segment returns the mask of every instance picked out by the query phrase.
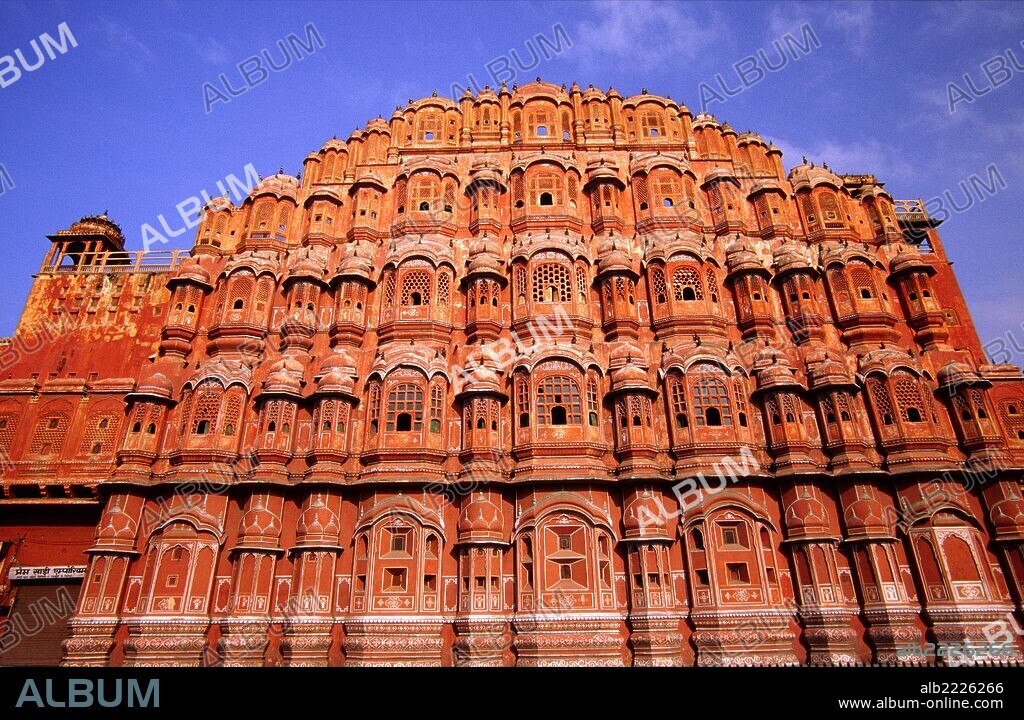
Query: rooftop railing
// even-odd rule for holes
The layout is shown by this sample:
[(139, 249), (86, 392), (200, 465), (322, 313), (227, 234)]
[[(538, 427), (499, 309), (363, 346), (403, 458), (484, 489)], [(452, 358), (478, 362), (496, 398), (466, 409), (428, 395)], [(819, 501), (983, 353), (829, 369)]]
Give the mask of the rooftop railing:
[(168, 251), (114, 251), (99, 253), (83, 253), (79, 255), (57, 255), (51, 263), (44, 262), (38, 274), (58, 274), (62, 273), (81, 274), (122, 274), (145, 273), (165, 273), (176, 269), (187, 254), (188, 250), (170, 250)]

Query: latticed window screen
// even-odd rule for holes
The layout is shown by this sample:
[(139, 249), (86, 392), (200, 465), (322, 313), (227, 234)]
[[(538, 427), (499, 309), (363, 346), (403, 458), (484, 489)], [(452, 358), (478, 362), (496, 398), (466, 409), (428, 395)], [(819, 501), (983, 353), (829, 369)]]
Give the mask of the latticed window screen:
[(450, 183), (446, 183), (444, 190), (444, 212), (449, 213), (453, 212), (455, 201), (455, 187)]
[(398, 180), (395, 185), (396, 201), (396, 206), (399, 212), (404, 212), (405, 206), (407, 202), (407, 182), (404, 178)]
[(651, 408), (649, 398), (633, 395), (628, 397), (628, 408), (629, 424), (636, 426), (638, 425), (651, 426)]
[(525, 297), (527, 290), (526, 286), (527, 282), (527, 276), (526, 269), (520, 266), (516, 268), (515, 272), (516, 294), (520, 297)]
[(825, 417), (826, 422), (833, 424), (837, 422), (837, 416), (832, 398), (826, 395), (822, 400), (822, 407)]
[(0, 414), (0, 451), (5, 452), (9, 450), (13, 443), (17, 426), (18, 416), (12, 413)]
[(977, 389), (971, 389), (969, 393), (973, 407), (978, 417), (983, 419), (987, 417), (986, 404), (982, 392)]
[(647, 208), (649, 203), (648, 189), (646, 179), (638, 176), (633, 182), (633, 189), (636, 195), (637, 201), (641, 209)]
[(587, 391), (588, 411), (596, 412), (598, 408), (598, 398), (597, 385), (595, 379), (588, 379), (587, 384)]
[(662, 177), (652, 181), (652, 187), (656, 202), (659, 206), (668, 207), (674, 206), (678, 203), (680, 198), (679, 187), (677, 181), (669, 177)]
[(447, 271), (442, 270), (438, 275), (437, 288), (437, 294), (438, 304), (443, 305), (447, 305), (449, 300), (450, 277)]
[(641, 125), (643, 136), (665, 136), (665, 128), (664, 119), (661, 113), (655, 110), (648, 110), (643, 113), (641, 117)]
[(433, 178), (421, 178), (412, 187), (411, 197), (412, 209), (416, 211), (424, 211), (428, 212), (434, 209), (439, 195), (439, 188), (438, 181)]
[(654, 267), (651, 272), (651, 280), (655, 303), (661, 304), (667, 301), (667, 292), (664, 271), (659, 267)]
[(577, 286), (580, 302), (586, 302), (587, 296), (587, 276), (586, 271), (581, 265), (576, 267)]
[(852, 419), (849, 395), (843, 391), (836, 394), (836, 399), (841, 420), (848, 420)]
[(287, 205), (283, 205), (279, 211), (276, 229), (280, 232), (286, 232), (291, 216), (291, 208)]
[(836, 197), (830, 193), (825, 193), (820, 198), (820, 205), (825, 221), (825, 227), (832, 229), (838, 229), (845, 226), (843, 219), (842, 212)]
[(709, 268), (705, 272), (705, 277), (709, 293), (711, 294), (711, 299), (715, 302), (717, 302), (717, 287), (718, 289), (717, 280), (714, 271)]
[(687, 411), (686, 397), (683, 383), (679, 377), (672, 377), (669, 384), (673, 413), (675, 415), (685, 414)]
[(804, 195), (800, 201), (802, 210), (808, 223), (812, 225), (817, 225), (817, 220), (816, 211), (813, 200), (811, 199), (809, 195)]
[(395, 277), (395, 270), (390, 270), (385, 273), (384, 294), (384, 300), (385, 306), (391, 307), (394, 303), (396, 278)]
[(236, 275), (231, 283), (231, 291), (228, 300), (228, 307), (233, 308), (237, 300), (241, 300), (245, 303), (249, 302), (253, 294), (255, 285), (255, 278), (250, 274), (246, 273), (241, 275)]
[(270, 224), (273, 209), (271, 203), (268, 202), (261, 205), (256, 212), (255, 223), (255, 230), (268, 229)]
[(522, 173), (513, 174), (511, 181), (512, 189), (512, 198), (514, 203), (524, 201), (524, 182)]
[(431, 285), (431, 278), (429, 273), (424, 270), (408, 271), (403, 277), (401, 301), (401, 305), (405, 306), (418, 305), (427, 305), (430, 303)]
[(732, 425), (732, 416), (728, 394), (724, 383), (721, 378), (714, 376), (715, 371), (704, 367), (696, 369), (700, 375), (699, 379), (693, 383), (693, 403), (696, 425), (702, 426), (715, 424), (716, 411), (719, 425)]
[(143, 429), (147, 407), (143, 402), (135, 405), (134, 409), (131, 416), (129, 431), (132, 432), (141, 432)]
[(191, 433), (196, 434), (200, 428), (200, 423), (207, 421), (205, 428), (206, 432), (212, 432), (216, 424), (222, 398), (220, 386), (209, 380), (198, 387), (195, 393), (195, 411), (192, 418)]
[(266, 277), (258, 283), (256, 291), (256, 303), (258, 309), (262, 309), (270, 299), (273, 288), (273, 281), (268, 277)]
[(442, 416), (443, 398), (444, 394), (443, 389), (440, 384), (434, 384), (431, 388), (431, 394), (430, 417), (433, 419), (440, 419)]
[(380, 385), (377, 381), (370, 383), (369, 398), (369, 412), (372, 430), (376, 430), (379, 421), (381, 408), (380, 405)]
[(516, 388), (517, 408), (519, 413), (527, 413), (530, 411), (529, 392), (529, 386), (527, 381), (523, 378), (519, 378), (516, 383)]
[(232, 436), (236, 433), (240, 425), (242, 409), (242, 400), (239, 395), (235, 394), (227, 399), (225, 406), (224, 416), (221, 431), (224, 435)]
[(721, 213), (723, 206), (723, 198), (721, 190), (718, 183), (713, 183), (709, 190), (709, 200), (712, 211), (716, 213)]
[(869, 270), (866, 266), (860, 263), (852, 263), (849, 267), (850, 278), (859, 295), (865, 289), (873, 298), (875, 295), (875, 287), (873, 279)]
[[(679, 301), (692, 299), (697, 300), (702, 300), (704, 296), (700, 279), (697, 271), (692, 268), (687, 267), (677, 268), (673, 276), (673, 290), (675, 300)], [(689, 288), (691, 292), (687, 293), (686, 288)]]
[(575, 174), (570, 172), (567, 177), (568, 198), (570, 202), (574, 202), (578, 194), (578, 180)]
[(924, 413), (924, 406), (917, 381), (906, 373), (898, 372), (893, 374), (895, 394), (901, 417), (905, 420), (919, 421)]
[(552, 425), (552, 413), (557, 408), (562, 408), (565, 414), (565, 423), (571, 425), (580, 425), (582, 421), (582, 411), (579, 387), (573, 379), (567, 376), (555, 376), (545, 377), (537, 387), (537, 414), (539, 425)]
[(544, 263), (533, 269), (533, 302), (570, 302), (572, 289), (569, 269), (564, 263)]
[(828, 275), (831, 286), (836, 293), (845, 294), (849, 295), (849, 287), (844, 273), (839, 268), (833, 268), (828, 271)]
[(741, 379), (738, 377), (734, 379), (733, 386), (733, 391), (735, 403), (735, 407), (738, 414), (746, 414), (746, 393)]
[(115, 414), (95, 416), (89, 419), (80, 450), (82, 455), (97, 454), (108, 454), (112, 452), (116, 435), (118, 418)]
[(884, 382), (877, 378), (872, 378), (868, 383), (870, 394), (884, 425), (888, 425), (892, 424), (894, 416), (891, 400), (887, 389)]
[(392, 431), (396, 430), (397, 417), (405, 412), (411, 416), (411, 430), (416, 431), (422, 430), (423, 400), (423, 391), (419, 386), (411, 384), (401, 384), (392, 389), (388, 397), (386, 429)]
[(562, 204), (561, 191), (562, 193), (562, 186), (560, 178), (551, 172), (537, 175), (531, 179), (530, 184), (531, 200), (534, 205), (541, 205), (541, 196), (546, 193), (550, 194), (552, 199), (552, 205), (558, 206)]
[(783, 393), (780, 396), (785, 422), (794, 422), (799, 419), (797, 403), (793, 395), (788, 393)]
[(180, 434), (184, 435), (188, 429), (188, 423), (192, 413), (192, 409), (194, 405), (194, 393), (191, 393), (185, 397), (182, 405), (181, 416)]
[(37, 422), (35, 433), (29, 449), (30, 454), (49, 456), (58, 455), (62, 452), (67, 429), (69, 424), (69, 417), (65, 414), (50, 414), (43, 417)]

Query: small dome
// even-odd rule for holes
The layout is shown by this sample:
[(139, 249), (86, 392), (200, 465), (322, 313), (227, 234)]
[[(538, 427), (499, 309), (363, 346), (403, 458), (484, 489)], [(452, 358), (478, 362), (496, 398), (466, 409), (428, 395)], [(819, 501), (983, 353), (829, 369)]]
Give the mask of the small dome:
[(124, 512), (116, 499), (111, 506), (104, 514), (97, 528), (96, 537), (97, 543), (108, 546), (112, 545), (126, 547), (134, 547), (134, 541), (137, 528), (137, 524), (131, 516)]
[(459, 541), (464, 542), (500, 542), (504, 541), (503, 522), (503, 515), (500, 508), (484, 493), (480, 492), (465, 503), (458, 521)]
[(970, 385), (988, 385), (990, 383), (982, 378), (977, 371), (967, 364), (963, 362), (952, 361), (940, 368), (937, 374), (938, 387), (955, 389), (959, 386)]
[(137, 386), (134, 394), (152, 396), (167, 399), (173, 398), (173, 384), (162, 372), (155, 371), (140, 379)]
[(827, 519), (828, 514), (823, 505), (807, 488), (803, 488), (802, 494), (786, 508), (785, 519), (790, 531), (791, 536), (803, 537), (812, 536), (828, 536), (830, 532)]
[(470, 257), (467, 269), (468, 274), (496, 274), (504, 277), (504, 263), (501, 256), (501, 250), (495, 240), (485, 237), (473, 244), (470, 249)]
[(300, 515), (297, 527), (297, 533), (300, 539), (298, 545), (313, 545), (325, 542), (336, 544), (340, 530), (340, 523), (336, 514), (324, 504), (322, 497), (318, 494), (314, 494), (306, 507)]
[(316, 378), (317, 392), (322, 394), (330, 393), (354, 396), (356, 379), (356, 362), (344, 348), (339, 347), (321, 362)]
[(742, 272), (759, 272), (765, 274), (769, 274), (755, 250), (745, 238), (737, 237), (735, 241), (726, 248), (726, 261), (730, 274)]
[(343, 152), (347, 152), (347, 144), (342, 140), (335, 137), (325, 142), (320, 151), (322, 153), (332, 150)]
[(304, 367), (291, 356), (285, 356), (272, 364), (268, 375), (263, 384), (264, 393), (282, 394), (301, 397), (302, 393)]
[(250, 194), (251, 199), (262, 194), (271, 194), (279, 197), (288, 197), (294, 200), (299, 186), (298, 180), (294, 177), (279, 173), (263, 179), (259, 181)]
[(369, 133), (370, 132), (375, 131), (390, 135), (390, 128), (387, 122), (379, 117), (373, 119), (366, 125), (365, 132)]
[(847, 505), (843, 515), (849, 534), (854, 535), (891, 536), (893, 531), (889, 515), (881, 502), (872, 496), (869, 491), (863, 490), (855, 500)]
[(630, 389), (641, 390), (651, 390), (648, 374), (645, 369), (635, 364), (627, 364), (611, 372), (611, 386), (613, 391), (618, 391)]
[(808, 357), (807, 371), (811, 387), (815, 389), (827, 386), (853, 386), (854, 382), (848, 370), (844, 364), (824, 353), (820, 358), (813, 359)]
[(807, 270), (812, 268), (811, 262), (807, 252), (803, 247), (794, 243), (786, 243), (777, 248), (773, 253), (774, 266), (776, 273), (780, 275), (785, 273), (802, 270)]
[(241, 534), (255, 540), (274, 541), (279, 536), (282, 527), (279, 517), (265, 507), (265, 501), (258, 496), (253, 502), (252, 506), (243, 516), (240, 523)]
[(1008, 497), (993, 504), (990, 511), (990, 518), (996, 529), (997, 534), (1004, 534), (1008, 532), (1018, 534), (1024, 534), (1024, 500), (1012, 487)]
[(789, 174), (789, 179), (795, 191), (812, 188), (822, 184), (830, 185), (838, 190), (844, 187), (843, 181), (827, 168), (805, 163), (793, 168)]
[(623, 522), (626, 539), (670, 539), (668, 533), (668, 518), (666, 510), (647, 489), (637, 493), (626, 503), (623, 513)]
[(315, 258), (308, 254), (299, 259), (291, 268), (289, 272), (289, 278), (298, 278), (302, 277), (309, 278), (319, 281), (322, 279), (325, 272), (323, 265)]
[(212, 198), (207, 202), (205, 207), (211, 211), (216, 212), (218, 211), (231, 210), (234, 206), (229, 198), (226, 194), (225, 196), (219, 196)]
[(608, 237), (599, 244), (597, 249), (599, 274), (614, 271), (624, 271), (633, 273), (633, 264), (626, 243), (620, 239)]
[(935, 269), (923, 259), (919, 251), (906, 248), (894, 257), (890, 262), (890, 271), (893, 276), (916, 270), (924, 272), (930, 275), (935, 274)]

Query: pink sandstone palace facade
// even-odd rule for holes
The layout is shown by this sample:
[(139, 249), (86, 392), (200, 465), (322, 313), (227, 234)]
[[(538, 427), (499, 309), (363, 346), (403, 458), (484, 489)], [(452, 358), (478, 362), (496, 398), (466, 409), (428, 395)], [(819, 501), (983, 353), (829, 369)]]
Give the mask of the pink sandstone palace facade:
[[(105, 215), (85, 218), (54, 234), (15, 335), (4, 343), (0, 384), (0, 624), (8, 627), (0, 663), (62, 662), (67, 665), (735, 665), (913, 663), (898, 650), (907, 643), (983, 641), (985, 626), (1020, 614), (1024, 590), (1024, 380), (1018, 367), (988, 362), (934, 226), (919, 202), (894, 200), (872, 175), (844, 175), (805, 161), (786, 172), (778, 147), (663, 97), (537, 83), (417, 101), (307, 155), (300, 174), (264, 177), (239, 206), (218, 198), (207, 205), (191, 251), (126, 251), (120, 228)], [(59, 587), (71, 604), (35, 629), (36, 608)]]

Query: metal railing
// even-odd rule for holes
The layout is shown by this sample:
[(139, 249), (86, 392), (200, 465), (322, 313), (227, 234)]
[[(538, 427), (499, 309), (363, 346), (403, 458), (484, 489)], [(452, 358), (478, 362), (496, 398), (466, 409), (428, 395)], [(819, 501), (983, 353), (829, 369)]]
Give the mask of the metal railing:
[(917, 199), (900, 199), (894, 200), (894, 210), (897, 220), (901, 222), (914, 223), (926, 223), (930, 220), (925, 205), (925, 201), (919, 198)]
[(170, 272), (179, 266), (183, 258), (187, 256), (188, 250), (171, 250), (169, 251), (114, 251), (99, 253), (83, 253), (77, 256), (67, 255), (57, 255), (51, 263), (44, 262), (38, 274), (57, 274), (61, 273), (84, 274), (113, 274), (158, 273)]

